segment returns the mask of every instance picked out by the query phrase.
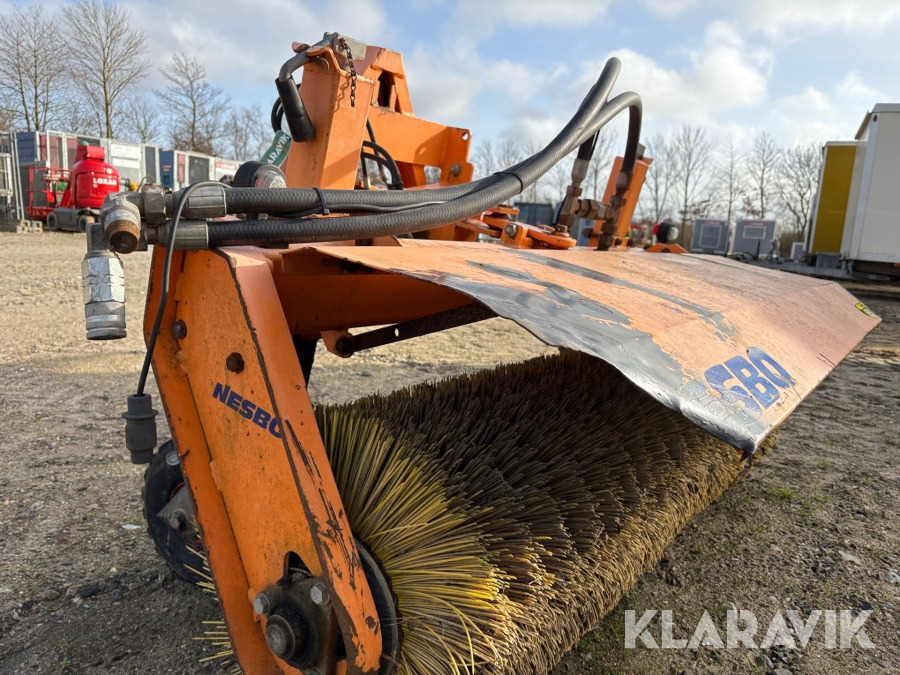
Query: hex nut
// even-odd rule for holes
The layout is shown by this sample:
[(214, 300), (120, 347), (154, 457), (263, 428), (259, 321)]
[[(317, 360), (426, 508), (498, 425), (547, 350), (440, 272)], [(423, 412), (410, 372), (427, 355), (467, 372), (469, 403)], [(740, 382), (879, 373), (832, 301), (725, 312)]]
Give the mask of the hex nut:
[(329, 603), (330, 599), (330, 595), (328, 589), (325, 584), (321, 582), (318, 582), (310, 588), (310, 598), (314, 604), (321, 606)]
[(261, 615), (267, 614), (271, 607), (271, 603), (268, 597), (264, 592), (260, 592), (253, 601), (253, 609), (256, 614)]

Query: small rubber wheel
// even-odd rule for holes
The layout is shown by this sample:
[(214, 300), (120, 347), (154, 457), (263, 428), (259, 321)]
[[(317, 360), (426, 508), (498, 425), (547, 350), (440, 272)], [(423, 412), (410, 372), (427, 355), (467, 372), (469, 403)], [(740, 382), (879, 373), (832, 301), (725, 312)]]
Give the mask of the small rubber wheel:
[(51, 212), (47, 216), (46, 222), (48, 231), (58, 231), (58, 218), (56, 214)]
[(183, 476), (176, 448), (172, 441), (166, 441), (153, 457), (145, 473), (142, 493), (144, 516), (147, 522), (148, 532), (159, 554), (167, 564), (181, 579), (195, 584), (206, 579), (195, 570), (202, 570), (203, 560), (197, 553), (204, 554), (203, 543), (199, 536), (186, 534), (171, 527), (169, 523), (158, 516), (159, 512), (182, 490), (189, 490)]

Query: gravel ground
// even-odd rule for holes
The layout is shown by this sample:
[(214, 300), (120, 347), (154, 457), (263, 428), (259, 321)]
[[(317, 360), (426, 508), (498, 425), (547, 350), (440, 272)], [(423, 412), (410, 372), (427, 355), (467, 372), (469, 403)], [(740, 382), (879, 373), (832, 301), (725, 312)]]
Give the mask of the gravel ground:
[[(900, 672), (900, 532), (900, 462), (897, 455), (900, 414), (900, 296), (854, 289), (885, 321), (786, 422), (774, 451), (751, 476), (692, 522), (655, 569), (648, 572), (620, 604), (553, 672), (558, 673), (839, 673)], [(0, 481), (0, 673), (212, 673), (217, 666), (198, 662), (214, 648), (193, 638), (204, 631), (203, 621), (221, 618), (212, 597), (176, 579), (157, 557), (145, 533), (139, 497), (143, 468), (130, 465), (122, 445), (122, 413), (126, 396), (134, 389), (144, 349), (138, 333), (150, 256), (138, 253), (126, 258), (131, 335), (124, 341), (98, 344), (85, 342), (79, 284), (83, 238), (67, 234), (0, 235)], [(511, 323), (494, 320), (341, 360), (322, 353), (312, 374), (311, 393), (319, 401), (346, 401), (368, 393), (493, 365), (499, 343), (509, 361), (534, 355), (548, 349)], [(807, 649), (624, 649), (625, 610), (673, 609), (675, 638), (689, 638), (705, 609), (723, 635), (728, 609), (752, 610), (760, 620), (762, 634), (777, 611), (797, 610), (806, 618), (813, 609), (873, 610), (864, 627), (875, 649), (824, 650), (821, 625)], [(659, 639), (657, 623), (650, 630)]]

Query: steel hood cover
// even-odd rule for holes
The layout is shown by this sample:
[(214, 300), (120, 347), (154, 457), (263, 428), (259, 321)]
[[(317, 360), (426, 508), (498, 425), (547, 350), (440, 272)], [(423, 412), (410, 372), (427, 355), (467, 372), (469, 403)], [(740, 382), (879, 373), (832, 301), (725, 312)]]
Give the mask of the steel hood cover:
[(658, 401), (736, 447), (752, 452), (763, 440), (881, 320), (836, 283), (760, 268), (719, 257), (624, 250), (605, 252), (582, 249), (563, 251), (514, 249), (481, 244), (436, 242), (404, 239), (395, 247), (314, 246), (320, 253), (450, 288), (487, 306), (497, 314), (519, 324), (548, 345), (576, 349), (606, 361)]

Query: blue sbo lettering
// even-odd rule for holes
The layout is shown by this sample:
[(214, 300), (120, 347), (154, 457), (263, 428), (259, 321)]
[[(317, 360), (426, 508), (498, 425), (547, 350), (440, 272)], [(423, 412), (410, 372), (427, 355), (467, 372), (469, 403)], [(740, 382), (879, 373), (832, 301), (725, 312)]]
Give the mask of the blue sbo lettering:
[(761, 408), (768, 409), (781, 398), (781, 389), (788, 389), (796, 383), (793, 377), (774, 359), (759, 348), (752, 347), (748, 350), (747, 357), (737, 356), (728, 359), (725, 363), (716, 365), (706, 370), (705, 377), (709, 386), (719, 393), (723, 400), (748, 413), (759, 413)]

